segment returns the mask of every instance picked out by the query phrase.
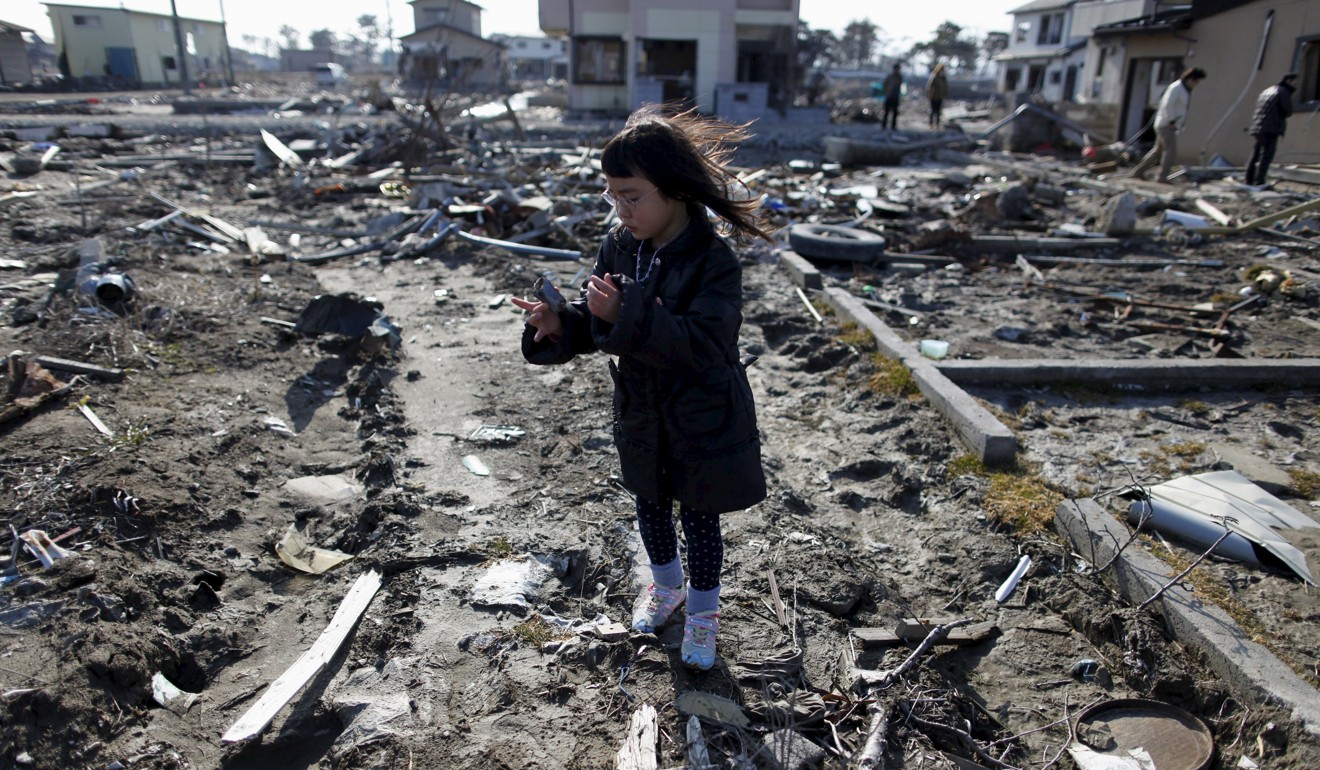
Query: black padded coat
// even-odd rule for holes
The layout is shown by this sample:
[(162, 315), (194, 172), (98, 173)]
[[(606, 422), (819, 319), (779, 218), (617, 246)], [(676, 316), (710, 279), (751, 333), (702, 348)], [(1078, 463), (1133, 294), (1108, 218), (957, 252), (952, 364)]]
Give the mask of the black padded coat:
[(1286, 121), (1293, 113), (1291, 97), (1294, 89), (1287, 84), (1279, 83), (1266, 89), (1259, 95), (1249, 132), (1253, 137), (1265, 134), (1283, 136), (1286, 130)]
[[(730, 246), (715, 234), (703, 210), (689, 207), (690, 223), (672, 243), (662, 248), (648, 280), (638, 283), (639, 242), (623, 229), (612, 232), (602, 244), (592, 274), (610, 274), (622, 293), (621, 316), (614, 325), (591, 316), (586, 307), (585, 288), (561, 315), (564, 329), (558, 340), (534, 341), (535, 329), (528, 325), (524, 331), (521, 348), (528, 363), (544, 365), (565, 363), (579, 354), (600, 350), (618, 358), (609, 364), (613, 382), (613, 435), (620, 458), (623, 483), (631, 492), (655, 503), (669, 496), (699, 511), (715, 513), (744, 509), (766, 498), (766, 490), (753, 397), (738, 351), (742, 296), (741, 267)], [(650, 253), (640, 254), (640, 273), (646, 275)]]

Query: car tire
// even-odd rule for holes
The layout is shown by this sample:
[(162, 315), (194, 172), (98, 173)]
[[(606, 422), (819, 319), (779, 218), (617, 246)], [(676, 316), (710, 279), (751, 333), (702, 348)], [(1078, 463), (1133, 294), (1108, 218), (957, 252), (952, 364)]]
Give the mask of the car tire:
[(789, 244), (793, 251), (804, 257), (844, 261), (873, 262), (884, 253), (886, 242), (883, 236), (866, 230), (836, 225), (808, 224), (791, 225), (789, 232)]

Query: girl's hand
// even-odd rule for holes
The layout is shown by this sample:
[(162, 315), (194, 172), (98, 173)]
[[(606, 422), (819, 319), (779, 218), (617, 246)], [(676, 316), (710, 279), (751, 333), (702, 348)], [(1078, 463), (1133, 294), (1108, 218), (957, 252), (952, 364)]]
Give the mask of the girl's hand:
[(530, 301), (515, 297), (510, 300), (514, 305), (530, 313), (525, 322), (537, 330), (533, 340), (538, 343), (547, 337), (556, 342), (563, 330), (563, 324), (558, 314), (553, 311), (547, 303), (538, 301)]
[(621, 312), (622, 295), (609, 273), (603, 276), (589, 276), (586, 295), (588, 310), (596, 317), (613, 324), (618, 322)]

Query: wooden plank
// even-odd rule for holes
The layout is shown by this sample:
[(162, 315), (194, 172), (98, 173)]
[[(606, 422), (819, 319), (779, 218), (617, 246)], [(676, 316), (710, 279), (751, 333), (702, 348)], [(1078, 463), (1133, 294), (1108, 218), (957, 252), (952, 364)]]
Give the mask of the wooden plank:
[(281, 162), (294, 167), (299, 167), (303, 165), (303, 161), (300, 156), (284, 143), (265, 129), (261, 129), (260, 134), (264, 144)]
[(309, 650), (281, 675), (252, 707), (237, 720), (221, 738), (223, 742), (229, 743), (247, 740), (261, 732), (281, 709), (286, 705), (309, 680), (317, 674), (336, 653), (380, 587), (382, 580), (381, 573), (372, 570), (359, 577), (341, 603), (331, 621)]
[(99, 432), (108, 437), (113, 437), (113, 433), (99, 418), (90, 407), (84, 404), (78, 404), (77, 408), (92, 425)]
[(1239, 232), (1252, 230), (1264, 227), (1297, 214), (1306, 213), (1320, 208), (1320, 197), (1314, 199), (1250, 221), (1242, 223), (1237, 229)]
[(1307, 184), (1320, 185), (1320, 170), (1311, 169), (1296, 167), (1280, 167), (1271, 169), (1270, 174), (1277, 177), (1285, 180)]
[(83, 375), (94, 376), (108, 381), (119, 382), (124, 378), (124, 370), (116, 368), (105, 368), (82, 362), (47, 356), (36, 356), (34, 361), (49, 370), (70, 372)]
[(711, 770), (716, 767), (710, 760), (699, 718), (695, 715), (690, 715), (686, 727), (686, 733), (685, 754), (689, 770)]
[[(907, 619), (898, 623), (894, 630), (879, 628), (863, 628), (853, 629), (853, 634), (865, 647), (878, 646), (889, 646), (907, 643), (919, 643), (924, 640), (932, 629), (941, 624), (937, 620), (927, 619)], [(994, 621), (986, 621), (981, 623), (953, 629), (937, 644), (956, 646), (965, 646), (981, 642), (997, 633), (998, 629)]]
[(644, 703), (632, 716), (624, 743), (616, 757), (616, 770), (658, 770), (658, 762), (656, 752), (658, 734), (657, 713), (654, 707)]
[(1208, 201), (1198, 198), (1194, 203), (1200, 210), (1223, 226), (1231, 226), (1231, 218), (1226, 214)]

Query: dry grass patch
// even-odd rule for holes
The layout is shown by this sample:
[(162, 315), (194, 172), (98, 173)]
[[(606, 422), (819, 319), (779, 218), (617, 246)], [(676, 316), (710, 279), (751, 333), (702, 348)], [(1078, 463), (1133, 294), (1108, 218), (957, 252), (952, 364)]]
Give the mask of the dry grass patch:
[(837, 338), (841, 343), (862, 351), (873, 352), (877, 350), (877, 346), (874, 336), (868, 330), (854, 322), (848, 322), (843, 325), (842, 330)]
[(1293, 488), (1304, 498), (1313, 500), (1320, 496), (1320, 473), (1298, 468), (1288, 469), (1288, 474), (1292, 481)]
[(989, 473), (989, 488), (983, 501), (984, 510), (993, 520), (1012, 527), (1019, 536), (1037, 533), (1046, 529), (1052, 522), (1058, 505), (1065, 499), (1065, 495), (1038, 475), (1026, 473), (1020, 470)]
[(874, 392), (883, 395), (912, 398), (916, 398), (919, 394), (919, 390), (910, 370), (902, 363), (877, 352), (872, 354), (872, 359), (878, 369), (868, 382), (868, 387)]

